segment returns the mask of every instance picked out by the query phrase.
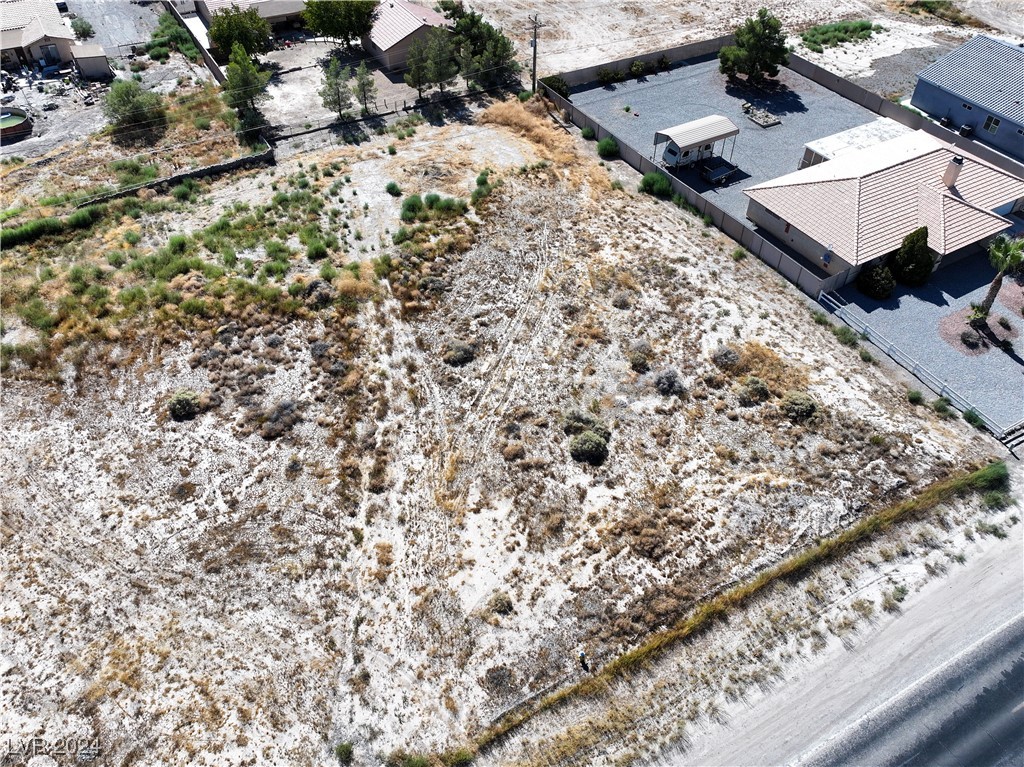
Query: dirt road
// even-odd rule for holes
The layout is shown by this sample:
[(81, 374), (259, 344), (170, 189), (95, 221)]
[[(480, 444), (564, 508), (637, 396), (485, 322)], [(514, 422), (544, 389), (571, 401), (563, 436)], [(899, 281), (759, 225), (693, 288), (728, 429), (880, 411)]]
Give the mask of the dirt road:
[(773, 692), (748, 698), (749, 707), (722, 724), (691, 731), (690, 748), (667, 752), (659, 764), (686, 765), (755, 765), (782, 764), (812, 757), (815, 749), (947, 662), (1024, 612), (1024, 577), (1021, 566), (1024, 525), (1013, 525), (1006, 539), (991, 543), (987, 551), (944, 577), (931, 582), (906, 600), (902, 615), (881, 617), (871, 634), (849, 651), (839, 645), (796, 672)]

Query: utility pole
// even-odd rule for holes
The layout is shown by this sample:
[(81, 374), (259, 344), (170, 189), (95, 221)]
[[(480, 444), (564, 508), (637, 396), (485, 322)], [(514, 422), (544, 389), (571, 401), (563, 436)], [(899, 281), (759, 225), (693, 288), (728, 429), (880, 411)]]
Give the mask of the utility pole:
[(539, 22), (539, 15), (535, 14), (529, 18), (532, 26), (533, 35), (532, 44), (533, 52), (532, 75), (532, 90), (535, 94), (537, 87), (537, 48), (538, 30), (546, 25)]

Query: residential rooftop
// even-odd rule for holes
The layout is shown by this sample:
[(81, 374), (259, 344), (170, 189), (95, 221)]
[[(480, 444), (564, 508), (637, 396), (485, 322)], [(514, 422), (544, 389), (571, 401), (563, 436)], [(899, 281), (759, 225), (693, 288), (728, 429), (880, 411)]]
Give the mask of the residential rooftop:
[(1004, 117), (1019, 124), (1024, 122), (1024, 49), (984, 35), (978, 35), (933, 63), (918, 75), (919, 79), (931, 83), (981, 107), (998, 117)]

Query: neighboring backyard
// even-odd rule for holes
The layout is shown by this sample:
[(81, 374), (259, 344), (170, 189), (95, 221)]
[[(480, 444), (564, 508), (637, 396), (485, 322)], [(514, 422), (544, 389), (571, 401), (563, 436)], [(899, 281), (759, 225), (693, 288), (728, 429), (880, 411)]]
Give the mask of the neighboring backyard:
[[(757, 90), (729, 83), (719, 71), (717, 57), (706, 57), (679, 63), (668, 71), (603, 87), (594, 83), (572, 90), (571, 102), (619, 139), (646, 156), (659, 161), (665, 144), (654, 145), (654, 132), (711, 115), (727, 116), (740, 128), (731, 160), (740, 168), (728, 184), (713, 188), (701, 179), (698, 172), (684, 169), (678, 175), (681, 180), (737, 219), (754, 228), (746, 218), (747, 199), (742, 189), (797, 170), (805, 143), (873, 121), (878, 116), (788, 69), (782, 69), (775, 90)], [(741, 106), (746, 102), (773, 113), (783, 122), (763, 129), (746, 117)], [(728, 160), (733, 139), (727, 140), (725, 154)]]

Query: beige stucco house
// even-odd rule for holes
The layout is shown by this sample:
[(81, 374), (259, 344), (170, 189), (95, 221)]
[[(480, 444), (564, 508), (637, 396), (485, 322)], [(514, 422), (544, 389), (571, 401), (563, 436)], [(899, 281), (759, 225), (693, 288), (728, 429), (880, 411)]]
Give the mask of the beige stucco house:
[(0, 0), (0, 62), (4, 68), (15, 70), (24, 65), (33, 66), (37, 65), (50, 66), (72, 61), (74, 34), (65, 26), (53, 0)]
[(361, 41), (365, 51), (376, 58), (383, 68), (392, 71), (400, 70), (405, 67), (409, 48), (414, 41), (425, 38), (432, 28), (448, 26), (448, 20), (442, 15), (424, 6), (402, 0), (383, 0), (378, 7), (378, 14), (370, 34), (363, 36)]

